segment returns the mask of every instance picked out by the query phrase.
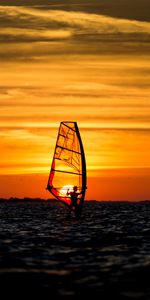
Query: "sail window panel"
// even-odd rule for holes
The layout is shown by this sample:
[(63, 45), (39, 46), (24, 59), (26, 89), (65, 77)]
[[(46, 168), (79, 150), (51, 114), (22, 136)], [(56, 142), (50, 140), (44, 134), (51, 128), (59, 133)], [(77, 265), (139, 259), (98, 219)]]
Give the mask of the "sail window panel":
[(71, 185), (72, 186), (78, 186), (80, 189), (80, 183), (79, 176), (76, 176), (72, 173), (62, 173), (61, 170), (57, 170), (56, 172), (55, 170), (55, 174), (53, 178), (53, 187), (57, 189), (61, 189), (65, 186)]
[(56, 148), (55, 159), (60, 160), (63, 162), (63, 167), (66, 168), (67, 164), (71, 166), (71, 168), (76, 169), (79, 174), (81, 170), (81, 155), (77, 153), (75, 153), (71, 151), (69, 150), (71, 149), (66, 149), (58, 147)]
[(72, 166), (70, 162), (69, 164), (69, 161), (64, 160), (60, 159), (56, 159), (55, 162), (55, 171), (58, 171), (56, 170), (60, 171), (65, 172), (63, 173), (68, 172), (73, 173), (78, 175), (79, 174), (78, 170), (75, 170)]

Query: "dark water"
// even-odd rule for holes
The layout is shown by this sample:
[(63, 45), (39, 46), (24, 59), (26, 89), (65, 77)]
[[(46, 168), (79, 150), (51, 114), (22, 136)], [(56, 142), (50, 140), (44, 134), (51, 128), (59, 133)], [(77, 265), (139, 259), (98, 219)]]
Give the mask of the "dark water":
[(150, 299), (150, 203), (114, 203), (86, 202), (84, 206), (82, 217), (80, 220), (76, 220), (72, 217), (71, 221), (66, 219), (66, 210), (61, 204), (46, 202), (0, 202), (0, 284), (1, 292), (5, 290), (5, 295), (8, 293), (22, 296), (31, 292), (45, 294), (48, 299), (62, 298), (75, 299), (87, 296), (97, 299)]

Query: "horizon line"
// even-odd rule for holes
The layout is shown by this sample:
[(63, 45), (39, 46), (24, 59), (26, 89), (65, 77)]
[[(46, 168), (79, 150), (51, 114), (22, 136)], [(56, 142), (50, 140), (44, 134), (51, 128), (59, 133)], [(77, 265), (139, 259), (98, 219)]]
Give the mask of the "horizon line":
[[(60, 202), (60, 201), (54, 198), (48, 198), (32, 197), (25, 197), (21, 198), (17, 197), (10, 197), (8, 198), (0, 197), (0, 202), (3, 201), (15, 201), (13, 202), (22, 201), (37, 201), (48, 202), (46, 201), (51, 202), (51, 201), (54, 202)], [(150, 202), (150, 199), (138, 200), (125, 200), (127, 199), (121, 200), (122, 199), (118, 200), (108, 200), (100, 199), (102, 200), (90, 199), (91, 200), (85, 199), (84, 202), (135, 202), (133, 203), (138, 202)]]

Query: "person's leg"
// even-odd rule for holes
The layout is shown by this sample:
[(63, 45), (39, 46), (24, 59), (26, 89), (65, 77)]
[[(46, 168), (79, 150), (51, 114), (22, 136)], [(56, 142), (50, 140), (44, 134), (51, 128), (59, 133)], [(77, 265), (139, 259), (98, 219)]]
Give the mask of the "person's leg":
[(73, 209), (73, 207), (72, 202), (69, 207), (68, 218), (72, 217), (71, 216), (71, 213)]

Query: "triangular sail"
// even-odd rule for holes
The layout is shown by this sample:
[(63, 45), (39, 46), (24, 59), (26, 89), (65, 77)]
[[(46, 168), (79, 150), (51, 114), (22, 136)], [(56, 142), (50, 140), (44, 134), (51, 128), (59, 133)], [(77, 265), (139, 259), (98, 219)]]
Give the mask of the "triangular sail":
[(67, 195), (67, 190), (74, 186), (78, 186), (78, 193), (82, 192), (78, 197), (78, 204), (82, 207), (85, 195), (86, 185), (86, 168), (85, 157), (82, 142), (77, 124), (76, 122), (61, 122), (60, 125), (57, 138), (56, 145), (52, 162), (47, 188), (53, 195), (58, 200), (69, 206), (70, 204), (70, 196)]

